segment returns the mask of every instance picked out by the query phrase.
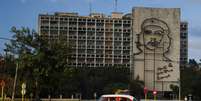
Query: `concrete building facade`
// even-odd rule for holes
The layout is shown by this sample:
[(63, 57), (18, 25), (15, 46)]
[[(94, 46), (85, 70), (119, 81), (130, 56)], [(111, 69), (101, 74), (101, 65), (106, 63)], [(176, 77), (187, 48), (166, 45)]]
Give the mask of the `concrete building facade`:
[(181, 22), (180, 27), (180, 65), (181, 69), (187, 67), (188, 63), (188, 23), (186, 22)]
[(81, 67), (85, 66), (90, 67), (105, 67), (118, 66), (129, 67), (131, 66), (132, 34), (131, 25), (132, 27), (132, 21), (130, 15), (124, 15), (120, 13), (113, 13), (111, 17), (106, 16), (103, 14), (94, 13), (89, 16), (80, 16), (76, 13), (56, 13), (52, 15), (43, 14), (45, 15), (39, 15), (39, 32), (41, 36), (52, 41), (57, 40), (61, 37), (66, 38), (66, 40), (70, 45), (72, 50), (71, 50), (69, 62), (69, 66), (77, 67)]
[(188, 29), (188, 23), (180, 21), (180, 9), (174, 8), (148, 8), (138, 7), (133, 9), (132, 14), (128, 14), (124, 15), (122, 13), (114, 12), (111, 16), (107, 16), (103, 14), (95, 13), (90, 14), (90, 16), (80, 16), (76, 13), (66, 13), (44, 14), (39, 15), (38, 25), (39, 33), (42, 37), (52, 41), (57, 41), (61, 37), (66, 39), (67, 43), (69, 43), (71, 47), (71, 51), (69, 61), (69, 66), (78, 67), (103, 67), (120, 66), (130, 68), (132, 77), (133, 80), (138, 77), (145, 82), (145, 86), (150, 90), (154, 89), (160, 91), (170, 91), (170, 84), (178, 85), (180, 77), (180, 65), (182, 66), (187, 63), (188, 55)]
[(134, 16), (133, 25), (133, 35), (137, 37), (133, 37), (133, 41), (134, 61), (133, 59), (134, 67), (134, 78), (138, 77), (145, 82), (145, 86), (150, 90), (165, 91), (171, 91), (170, 86), (171, 84), (176, 85), (178, 85), (178, 82), (180, 78), (180, 68), (179, 64), (180, 58), (180, 9), (174, 8), (144, 8), (138, 7), (140, 8), (134, 8), (133, 11), (133, 18)]

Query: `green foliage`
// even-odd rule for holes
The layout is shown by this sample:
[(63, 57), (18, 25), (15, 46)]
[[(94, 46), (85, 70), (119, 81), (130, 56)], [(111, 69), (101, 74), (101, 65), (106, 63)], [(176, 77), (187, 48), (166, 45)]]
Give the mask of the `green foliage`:
[[(98, 97), (99, 96), (105, 93), (112, 93), (118, 89), (129, 89), (130, 93), (135, 96), (142, 97), (143, 95), (143, 82), (138, 79), (131, 81), (129, 80), (130, 72), (129, 68), (121, 67), (104, 67), (90, 68), (86, 67), (78, 68), (70, 67), (67, 65), (69, 60), (70, 47), (64, 38), (59, 36), (60, 40), (52, 41), (45, 40), (41, 37), (36, 32), (26, 28), (16, 29), (18, 28), (13, 27), (11, 31), (14, 34), (12, 40), (6, 44), (6, 50), (5, 48), (6, 55), (4, 56), (5, 62), (1, 70), (1, 79), (5, 79), (7, 83), (8, 82), (13, 82), (15, 71), (16, 64), (18, 63), (19, 65), (17, 88), (17, 96), (20, 97), (21, 83), (26, 81), (27, 87), (27, 95), (33, 94), (36, 98), (38, 94), (41, 97), (47, 97), (49, 94), (53, 97), (57, 97), (61, 94), (65, 97), (71, 97), (72, 94), (77, 95), (75, 94), (81, 93), (83, 98), (93, 98), (93, 94), (96, 92)], [(196, 99), (200, 99), (201, 93), (200, 94), (201, 86), (201, 70), (199, 69), (199, 65), (193, 58), (189, 62), (190, 67), (181, 70), (181, 90), (183, 97), (191, 93)], [(11, 89), (13, 85), (11, 83), (6, 86), (7, 87), (6, 91), (9, 97), (11, 94)], [(178, 87), (172, 86), (173, 91), (178, 92)], [(6, 69), (3, 68), (6, 67)]]
[(189, 59), (189, 65), (194, 68), (198, 68), (198, 64), (195, 59)]
[[(59, 97), (60, 93), (65, 97), (71, 97), (72, 94), (77, 95), (75, 94), (81, 93), (83, 98), (93, 98), (93, 94), (96, 92), (98, 97), (99, 96), (105, 93), (103, 92), (109, 92), (107, 93), (113, 92), (113, 89), (124, 89), (122, 88), (128, 89), (129, 79), (129, 68), (119, 67), (102, 67), (92, 68), (84, 67), (80, 68), (70, 67), (67, 65), (69, 60), (70, 47), (66, 40), (59, 36), (59, 40), (51, 41), (46, 40), (41, 37), (34, 31), (29, 30), (28, 28), (24, 28), (18, 29), (13, 27), (11, 31), (14, 34), (12, 40), (6, 44), (6, 50), (8, 54), (7, 56), (12, 56), (7, 60), (9, 61), (7, 65), (11, 65), (15, 67), (18, 62), (19, 66), (17, 88), (17, 96), (19, 97), (21, 96), (20, 91), (22, 82), (26, 82), (27, 86), (27, 95), (33, 94), (33, 96), (37, 98), (38, 96), (43, 97), (48, 97), (49, 94), (53, 97)], [(15, 69), (11, 72), (13, 77), (14, 77)]]
[(105, 86), (103, 90), (104, 90), (104, 94), (113, 94), (117, 92), (119, 90), (123, 90), (128, 89), (128, 85), (124, 83), (112, 83), (114, 84), (109, 84)]
[(144, 82), (139, 80), (138, 76), (135, 80), (130, 81), (130, 87), (129, 91), (130, 89), (130, 94), (134, 96), (135, 97), (139, 98), (143, 98), (144, 94), (143, 90), (144, 88)]
[(175, 85), (172, 85), (171, 83), (170, 88), (173, 92), (173, 93), (178, 94), (179, 92), (179, 86)]
[[(4, 91), (7, 96), (11, 96), (12, 88), (13, 82), (13, 78), (11, 77), (12, 76), (7, 73), (2, 73), (2, 71), (1, 71), (0, 76), (0, 80), (4, 80), (5, 84)], [(1, 67), (0, 67), (0, 70), (4, 69)]]
[(183, 97), (188, 95), (191, 94), (192, 94), (194, 99), (201, 99), (201, 92), (200, 94), (201, 86), (200, 88), (201, 82), (201, 71), (198, 67), (198, 63), (193, 59), (190, 59), (189, 63), (189, 67), (185, 68), (181, 70), (181, 92)]
[(11, 96), (12, 93), (10, 92), (12, 92), (13, 80), (15, 68), (14, 69), (15, 65), (15, 64), (12, 63), (15, 62), (11, 59), (10, 55), (5, 54), (5, 56), (0, 56), (0, 80), (4, 80), (5, 84), (5, 88), (4, 91), (7, 96)]
[[(20, 68), (19, 72), (18, 87), (20, 86), (20, 82), (25, 81), (28, 85), (28, 94), (34, 92), (36, 96), (37, 95), (38, 95), (40, 88), (44, 85), (52, 82), (44, 82), (47, 78), (47, 80), (51, 78), (51, 80), (50, 81), (54, 80), (61, 85), (60, 82), (62, 82), (62, 80), (64, 73), (65, 69), (69, 67), (66, 66), (68, 57), (68, 51), (69, 49), (67, 43), (62, 40), (55, 42), (49, 42), (46, 40), (42, 39), (35, 31), (31, 31), (27, 28), (17, 29), (14, 26), (10, 32), (14, 33), (13, 38), (10, 42), (6, 44), (6, 49), (10, 56), (11, 55), (15, 55), (13, 57), (18, 57), (13, 60), (17, 60), (18, 64), (19, 64)], [(50, 86), (46, 86), (51, 88), (51, 87), (56, 85), (52, 85)], [(21, 88), (17, 88), (18, 91)], [(20, 95), (19, 93), (16, 94)]]
[(114, 93), (114, 90), (117, 89), (128, 89), (129, 79), (129, 68), (125, 68), (111, 67), (102, 67), (92, 68), (84, 67), (82, 68), (78, 68), (76, 69), (77, 73), (76, 72), (76, 76), (74, 79), (76, 83), (77, 81), (78, 87), (76, 88), (80, 88), (79, 90), (82, 94), (84, 98), (93, 98), (93, 94), (96, 92), (98, 96), (99, 96), (106, 93)]

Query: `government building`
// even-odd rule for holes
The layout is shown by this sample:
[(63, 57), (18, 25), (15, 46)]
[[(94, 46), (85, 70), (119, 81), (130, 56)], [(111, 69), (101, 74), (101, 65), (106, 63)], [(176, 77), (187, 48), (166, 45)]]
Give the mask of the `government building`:
[(96, 13), (92, 13), (88, 16), (81, 16), (77, 13), (69, 13), (57, 12), (54, 14), (40, 14), (38, 20), (38, 27), (40, 36), (44, 38), (52, 41), (56, 41), (61, 38), (65, 38), (70, 45), (70, 55), (68, 65), (74, 67), (109, 67), (113, 66), (121, 67), (130, 68), (132, 76), (132, 79), (138, 78), (145, 82), (145, 86), (150, 90), (154, 89), (158, 91), (170, 91), (170, 84), (178, 85), (180, 78), (180, 68), (185, 67), (187, 63), (188, 57), (188, 23), (180, 21), (180, 9), (176, 8), (157, 8), (135, 7), (130, 14), (125, 14), (118, 12), (114, 12), (109, 16), (104, 14)]
[(132, 45), (132, 21), (130, 15), (124, 15), (121, 13), (112, 13), (111, 17), (106, 16), (102, 14), (94, 13), (89, 16), (80, 16), (76, 13), (56, 13), (53, 15), (39, 15), (39, 32), (41, 36), (53, 41), (58, 39), (60, 36), (65, 37), (70, 45), (72, 50), (70, 54), (71, 55), (68, 66), (81, 67), (85, 66), (90, 67), (95, 67), (116, 66), (131, 67)]

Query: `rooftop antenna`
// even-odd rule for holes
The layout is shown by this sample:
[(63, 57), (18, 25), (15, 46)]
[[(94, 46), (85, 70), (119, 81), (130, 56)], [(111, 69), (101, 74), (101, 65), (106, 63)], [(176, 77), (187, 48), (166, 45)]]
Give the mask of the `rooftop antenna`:
[(117, 12), (117, 2), (119, 1), (115, 0), (115, 12)]
[(89, 0), (89, 9), (91, 15), (92, 12), (92, 0)]

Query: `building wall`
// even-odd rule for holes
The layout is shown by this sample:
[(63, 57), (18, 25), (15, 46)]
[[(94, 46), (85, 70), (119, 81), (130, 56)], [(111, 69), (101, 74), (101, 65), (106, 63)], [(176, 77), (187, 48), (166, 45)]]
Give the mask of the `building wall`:
[(180, 45), (181, 43), (180, 48), (180, 65), (181, 69), (187, 66), (188, 60), (188, 23), (186, 22), (181, 22), (180, 27), (180, 32), (181, 30), (180, 35)]
[(133, 45), (134, 61), (133, 59), (134, 65), (134, 78), (138, 77), (145, 82), (145, 86), (150, 90), (156, 89), (158, 91), (170, 91), (170, 84), (172, 84), (177, 85), (180, 78), (179, 62), (180, 60), (180, 9), (168, 8), (143, 8), (139, 7), (133, 9), (133, 18), (134, 16), (133, 25), (133, 39)]
[[(177, 85), (180, 78), (179, 65), (179, 61), (182, 67), (187, 62), (188, 56), (188, 37), (187, 22), (180, 22), (180, 9), (166, 8), (143, 8), (139, 7), (133, 9), (132, 15), (128, 14), (125, 16), (116, 18), (114, 17), (108, 17), (103, 14), (91, 14), (91, 16), (80, 16), (76, 13), (56, 13), (52, 15), (44, 14), (39, 16), (39, 22), (38, 20), (39, 28), (39, 34), (43, 37), (49, 40), (53, 41), (57, 41), (61, 38), (64, 38), (70, 45), (72, 50), (70, 54), (69, 62), (68, 66), (79, 67), (104, 67), (119, 66), (130, 67), (131, 69), (132, 78), (134, 79), (139, 76), (140, 80), (145, 81), (145, 85), (151, 90), (155, 88), (160, 91), (170, 91), (169, 85), (173, 84)], [(148, 40), (151, 35), (146, 36), (142, 33), (145, 33), (144, 27), (155, 31), (159, 38), (165, 34), (160, 43), (162, 43), (157, 48), (153, 49), (149, 49), (149, 47), (143, 47), (146, 45), (144, 43), (147, 38)], [(162, 28), (162, 32), (156, 30)], [(149, 25), (152, 23), (154, 26)], [(153, 20), (154, 22), (150, 21)]]
[(64, 13), (60, 14), (58, 13), (54, 15), (39, 15), (39, 32), (41, 36), (47, 39), (52, 41), (56, 41), (60, 39), (61, 38), (65, 38), (68, 43), (70, 44), (71, 48), (71, 55), (69, 59), (69, 66), (78, 67), (85, 67), (83, 66), (92, 67), (106, 67), (117, 66), (130, 67), (131, 61), (131, 52), (132, 48), (131, 37), (132, 39), (131, 29), (132, 23), (131, 18), (114, 18), (101, 16), (97, 16), (97, 13), (95, 17), (89, 16), (79, 16), (77, 13), (73, 15), (73, 14)]

